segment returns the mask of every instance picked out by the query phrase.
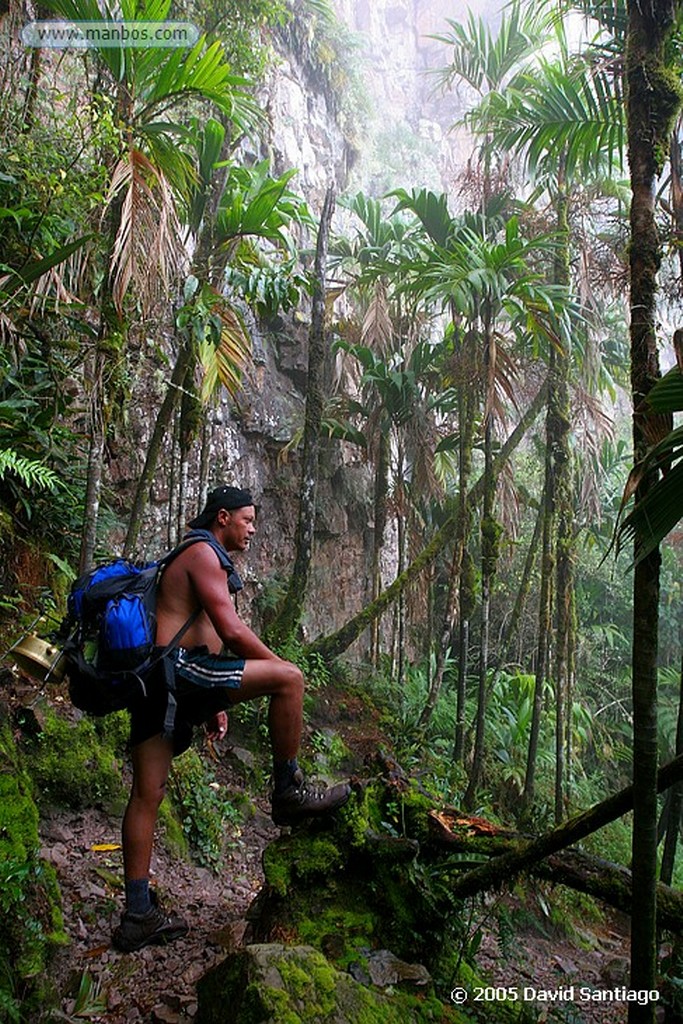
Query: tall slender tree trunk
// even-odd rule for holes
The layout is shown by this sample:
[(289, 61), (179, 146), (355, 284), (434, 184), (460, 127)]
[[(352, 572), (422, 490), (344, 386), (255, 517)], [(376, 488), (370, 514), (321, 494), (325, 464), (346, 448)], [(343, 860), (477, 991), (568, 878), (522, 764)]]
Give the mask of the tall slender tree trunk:
[[(474, 426), (474, 403), (471, 387), (461, 389), (459, 405), (460, 410), (459, 421), (459, 464), (458, 527), (454, 544), (443, 616), (437, 647), (435, 671), (423, 710), (418, 721), (418, 728), (425, 729), (431, 718), (442, 687), (446, 658), (458, 608), (461, 618), (470, 614), (470, 602), (463, 598), (461, 583), (463, 562), (470, 529), (471, 517), (468, 502), (468, 490), (471, 473)], [(464, 696), (465, 680), (459, 673), (458, 688), (459, 699), (458, 704), (463, 713), (462, 719), (464, 728)]]
[(532, 535), (527, 552), (520, 582), (511, 613), (499, 646), (499, 650), (494, 669), (494, 676), (497, 677), (508, 660), (513, 640), (518, 635), (519, 627), (529, 593), (535, 565), (543, 530), (545, 503), (545, 488), (542, 493), (538, 512)]
[(576, 646), (577, 628), (576, 595), (575, 588), (572, 588), (568, 649), (566, 712), (565, 758), (566, 770), (567, 791), (571, 792), (574, 778), (573, 731), (574, 688), (576, 669)]
[[(390, 438), (389, 433), (381, 430), (378, 442), (377, 462), (375, 467), (374, 492), (373, 540), (371, 575), (371, 594), (373, 602), (379, 595), (382, 587), (381, 572), (381, 556), (387, 517), (387, 499), (389, 476)], [(371, 639), (371, 662), (374, 667), (378, 668), (380, 651), (380, 627), (381, 619), (378, 615), (372, 624)]]
[(527, 758), (525, 781), (522, 797), (523, 806), (529, 807), (533, 800), (535, 789), (535, 776), (545, 689), (548, 673), (549, 645), (552, 623), (552, 587), (554, 563), (552, 542), (554, 515), (554, 462), (551, 450), (547, 444), (546, 452), (542, 536), (541, 572), (534, 695)]
[(93, 564), (95, 553), (102, 480), (105, 438), (104, 385), (104, 373), (106, 359), (99, 339), (93, 359), (93, 367), (88, 389), (88, 420), (89, 440), (86, 485), (84, 500), (84, 515), (79, 556), (79, 573), (83, 573)]
[[(555, 766), (555, 820), (558, 824), (563, 818), (565, 810), (565, 744), (568, 673), (571, 656), (569, 646), (572, 634), (571, 626), (574, 567), (574, 539), (570, 433), (571, 421), (569, 387), (571, 360), (571, 341), (568, 335), (562, 349), (556, 353), (556, 387), (554, 407), (552, 444), (555, 456), (556, 532), (555, 634), (554, 661), (556, 757)], [(564, 167), (558, 176), (558, 194), (556, 198), (557, 228), (561, 242), (556, 255), (554, 278), (556, 284), (568, 287), (570, 279), (569, 254), (569, 200), (564, 181)]]
[(487, 382), (484, 415), (484, 477), (481, 525), (481, 617), (479, 675), (474, 754), (468, 785), (463, 798), (465, 809), (473, 808), (483, 772), (487, 697), (487, 680), (489, 656), (489, 639), (491, 588), (498, 556), (500, 527), (494, 517), (494, 505), (496, 485), (493, 456), (493, 397), (495, 358), (495, 341), (490, 317), (485, 314), (484, 370)]
[(324, 201), (317, 238), (314, 272), (312, 314), (309, 342), (306, 403), (304, 428), (300, 499), (294, 564), (286, 596), (278, 615), (269, 630), (269, 635), (276, 639), (283, 639), (292, 633), (300, 621), (304, 605), (311, 561), (316, 515), (316, 502), (324, 395), (324, 370), (326, 346), (325, 331), (325, 307), (326, 267), (329, 235), (335, 204), (335, 189), (329, 185)]
[[(397, 578), (401, 577), (405, 570), (407, 562), (407, 541), (408, 537), (407, 520), (407, 501), (403, 486), (404, 473), (405, 469), (402, 445), (399, 437), (397, 457), (397, 477), (399, 484), (397, 527)], [(403, 692), (406, 658), (405, 646), (406, 626), (406, 595), (404, 589), (398, 596), (396, 608), (397, 616), (397, 634), (395, 682), (401, 692)]]
[(181, 462), (180, 458), (181, 448), (180, 438), (181, 430), (180, 417), (176, 416), (172, 423), (172, 438), (170, 454), (171, 464), (171, 471), (169, 475), (168, 502), (168, 547), (175, 547), (179, 541), (178, 516), (181, 470)]
[[(681, 99), (676, 77), (666, 63), (666, 47), (678, 5), (677, 0), (653, 0), (645, 6), (637, 0), (627, 0), (629, 21), (626, 57), (628, 150), (632, 197), (630, 219), (631, 385), (634, 411), (633, 436), (635, 460), (641, 459), (647, 450), (646, 435), (638, 409), (659, 375), (656, 335), (656, 299), (660, 246), (655, 219), (655, 189)], [(631, 936), (631, 989), (656, 989), (656, 965), (657, 745), (657, 671), (660, 552), (656, 549), (636, 565), (634, 575), (632, 677), (633, 707), (633, 838), (632, 843), (633, 917), (638, 923)], [(655, 1024), (655, 1005), (629, 1004), (628, 1024)], [(645, 476), (636, 493), (636, 502), (642, 499), (653, 481)]]
[(162, 446), (169, 433), (175, 410), (187, 376), (194, 364), (194, 341), (189, 334), (182, 338), (176, 361), (171, 378), (155, 421), (151, 437), (147, 447), (143, 469), (138, 480), (129, 518), (128, 527), (124, 547), (124, 557), (131, 557), (135, 552), (143, 515), (151, 486), (157, 467)]
[[(197, 504), (199, 508), (203, 508), (207, 499), (209, 487), (209, 478), (211, 459), (211, 444), (213, 432), (213, 416), (204, 415), (201, 431), (200, 463), (199, 468), (199, 492)], [(214, 404), (212, 403), (212, 413)]]
[[(669, 792), (669, 810), (664, 847), (659, 878), (661, 882), (670, 885), (672, 881), (683, 805), (683, 783), (678, 782)], [(681, 666), (675, 752), (677, 757), (683, 752), (683, 658)]]
[(79, 571), (84, 572), (92, 565), (95, 554), (103, 472), (106, 431), (107, 408), (106, 395), (106, 368), (112, 357), (112, 351), (120, 349), (124, 335), (124, 323), (113, 305), (110, 275), (109, 275), (120, 216), (122, 202), (120, 198), (111, 203), (108, 215), (108, 245), (104, 268), (105, 275), (101, 288), (98, 335), (88, 393), (88, 409), (87, 418), (89, 437), (86, 488), (84, 500), (84, 514), (79, 557)]

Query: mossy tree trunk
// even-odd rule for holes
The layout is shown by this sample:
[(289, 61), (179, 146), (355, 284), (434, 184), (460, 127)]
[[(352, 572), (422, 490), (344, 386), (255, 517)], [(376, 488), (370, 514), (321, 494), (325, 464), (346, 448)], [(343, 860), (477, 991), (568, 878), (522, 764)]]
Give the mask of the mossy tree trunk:
[[(668, 885), (672, 882), (683, 804), (683, 783), (677, 783), (670, 791), (664, 848), (662, 858), (660, 872), (660, 881)], [(679, 693), (679, 702), (676, 733), (676, 755), (681, 755), (683, 751), (683, 659), (682, 657)]]
[[(574, 540), (570, 432), (571, 421), (569, 387), (571, 361), (570, 336), (564, 339), (562, 350), (557, 352), (555, 410), (553, 443), (555, 458), (556, 513), (555, 558), (556, 567), (555, 590), (555, 643), (553, 673), (555, 688), (555, 820), (558, 824), (565, 814), (565, 744), (567, 723), (572, 715), (568, 702), (568, 673), (572, 658), (570, 649), (574, 568)], [(568, 288), (570, 283), (569, 218), (569, 198), (564, 179), (564, 169), (562, 165), (558, 177), (558, 193), (555, 200), (559, 243), (555, 261), (554, 278), (556, 284)]]
[[(524, 786), (522, 800), (525, 807), (529, 807), (534, 798), (536, 765), (538, 752), (545, 686), (548, 674), (549, 644), (552, 620), (552, 588), (554, 561), (552, 541), (555, 503), (554, 459), (549, 441), (551, 412), (550, 397), (546, 419), (546, 443), (544, 489), (541, 510), (542, 520), (541, 539), (541, 570), (536, 663), (534, 693)], [(557, 356), (551, 348), (549, 376), (549, 392), (554, 392), (555, 361)]]
[[(569, 379), (571, 361), (570, 340), (566, 337), (561, 348), (551, 342), (549, 357), (549, 378), (544, 489), (543, 548), (541, 567), (537, 661), (533, 708), (524, 791), (524, 803), (529, 807), (534, 797), (536, 764), (546, 683), (553, 676), (555, 697), (555, 818), (560, 821), (563, 813), (565, 737), (565, 717), (571, 612), (573, 540), (569, 434), (570, 430)], [(554, 202), (559, 242), (553, 272), (554, 284), (569, 287), (569, 197), (565, 183), (564, 164), (560, 161)]]
[(480, 528), (481, 536), (481, 613), (478, 688), (474, 751), (468, 785), (463, 798), (464, 806), (469, 809), (474, 805), (483, 770), (485, 747), (486, 710), (488, 693), (487, 682), (489, 655), (489, 636), (491, 589), (498, 557), (500, 528), (494, 517), (494, 507), (497, 477), (494, 472), (493, 447), (493, 409), (495, 365), (496, 361), (494, 327), (490, 309), (486, 305), (484, 315), (484, 371), (486, 382), (486, 393), (484, 411), (484, 462), (482, 511)]
[(294, 566), (282, 607), (268, 633), (274, 640), (283, 639), (292, 634), (300, 621), (304, 605), (311, 561), (316, 517), (316, 503), (324, 398), (324, 370), (326, 349), (325, 314), (326, 266), (330, 227), (335, 205), (335, 189), (330, 185), (326, 193), (318, 231), (314, 269), (312, 313), (309, 341), (306, 400), (303, 443), (301, 485)]
[[(634, 808), (635, 785), (623, 789), (588, 809), (565, 821), (549, 832), (525, 843), (518, 844), (517, 848), (469, 871), (452, 885), (449, 893), (457, 898), (463, 898), (497, 887), (511, 880), (517, 874), (530, 868), (545, 858), (578, 842), (626, 814)], [(683, 779), (683, 756), (674, 759), (660, 769), (656, 776), (655, 790), (661, 792)], [(636, 881), (634, 873), (634, 903)]]
[(459, 618), (460, 649), (457, 689), (455, 755), (457, 760), (462, 760), (464, 745), (464, 717), (467, 653), (469, 638), (469, 619), (472, 609), (472, 601), (466, 588), (472, 589), (470, 575), (464, 572), (472, 517), (468, 493), (471, 479), (477, 397), (475, 382), (477, 374), (468, 333), (462, 331), (456, 312), (452, 309), (451, 316), (455, 337), (460, 339), (457, 351), (458, 411), (458, 480), (457, 525), (441, 627), (438, 642), (435, 670), (426, 701), (418, 722), (418, 727), (425, 730), (431, 718), (442, 687), (447, 653), (456, 621)]
[(495, 664), (494, 677), (497, 677), (508, 660), (513, 640), (517, 635), (519, 627), (530, 590), (536, 561), (541, 540), (544, 518), (545, 494), (545, 488), (541, 496), (539, 508), (524, 564), (521, 578), (511, 613), (506, 625), (503, 637), (499, 645), (498, 656)]
[[(638, 409), (659, 375), (656, 339), (656, 300), (660, 247), (655, 218), (656, 183), (668, 152), (672, 128), (680, 107), (680, 85), (672, 68), (667, 66), (666, 46), (680, 7), (678, 0), (651, 0), (648, 4), (627, 0), (628, 30), (626, 53), (628, 154), (632, 196), (630, 218), (631, 387), (634, 410)], [(657, 756), (657, 666), (660, 552), (656, 549), (636, 565), (634, 574), (632, 674), (633, 716), (633, 776), (634, 806), (632, 853), (633, 887), (633, 916), (639, 926), (632, 932), (630, 985), (634, 989), (655, 989), (656, 981)], [(629, 1004), (628, 1024), (654, 1024), (656, 1005)], [(634, 456), (637, 462), (646, 453), (647, 443), (642, 417), (634, 413), (633, 430)], [(636, 502), (642, 499), (654, 481), (645, 475), (636, 493)]]
[[(472, 463), (475, 405), (471, 381), (461, 383), (459, 398), (459, 455), (457, 525), (441, 628), (438, 641), (435, 670), (426, 701), (418, 721), (418, 728), (425, 729), (430, 721), (442, 687), (447, 653), (458, 613), (461, 627), (460, 650), (463, 649), (464, 632), (469, 636), (469, 622), (463, 631), (463, 624), (469, 617), (471, 603), (463, 593), (463, 566), (471, 523), (471, 516), (468, 499)], [(457, 723), (462, 720), (462, 733), (464, 737), (464, 715), (465, 675), (459, 670), (456, 716), (456, 735), (458, 730)], [(456, 741), (456, 747), (463, 746)]]
[[(390, 437), (388, 431), (380, 430), (377, 446), (377, 459), (375, 468), (374, 487), (373, 541), (371, 575), (371, 600), (375, 601), (381, 592), (381, 555), (387, 518), (387, 501), (389, 474), (390, 448)], [(379, 663), (380, 645), (380, 617), (372, 623), (371, 644), (371, 662), (376, 669)]]

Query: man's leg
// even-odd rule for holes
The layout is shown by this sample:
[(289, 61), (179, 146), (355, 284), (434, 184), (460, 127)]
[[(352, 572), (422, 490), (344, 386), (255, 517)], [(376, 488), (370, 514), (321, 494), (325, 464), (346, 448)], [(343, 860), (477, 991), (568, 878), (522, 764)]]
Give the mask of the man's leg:
[(113, 935), (113, 943), (120, 951), (131, 952), (149, 944), (168, 942), (187, 933), (189, 927), (181, 917), (166, 914), (151, 900), (149, 888), (150, 865), (159, 806), (164, 796), (173, 753), (173, 742), (158, 734), (132, 747), (133, 781), (130, 796), (122, 824), (122, 838), (126, 895), (126, 911)]
[[(158, 734), (133, 747), (131, 754), (133, 769), (133, 780), (129, 801), (123, 818), (122, 835), (125, 880), (126, 884), (148, 880), (158, 810), (164, 796), (173, 753), (172, 741)], [(149, 898), (146, 907), (141, 908), (138, 904), (134, 909), (134, 913), (142, 913), (149, 909)]]
[(301, 741), (304, 682), (303, 676), (298, 667), (288, 661), (274, 660), (246, 660), (241, 686), (233, 692), (231, 703), (239, 703), (265, 696), (270, 696), (268, 720), (269, 731), (274, 761), (279, 762), (296, 759)]
[(328, 813), (347, 801), (351, 791), (348, 783), (329, 787), (308, 782), (299, 768), (297, 758), (302, 732), (302, 716), (304, 681), (301, 671), (292, 663), (280, 660), (246, 660), (240, 688), (232, 693), (231, 703), (238, 703), (268, 695), (270, 699), (268, 723), (273, 755), (273, 767), (274, 789), (272, 801), (272, 815), (276, 824), (291, 824), (308, 815)]

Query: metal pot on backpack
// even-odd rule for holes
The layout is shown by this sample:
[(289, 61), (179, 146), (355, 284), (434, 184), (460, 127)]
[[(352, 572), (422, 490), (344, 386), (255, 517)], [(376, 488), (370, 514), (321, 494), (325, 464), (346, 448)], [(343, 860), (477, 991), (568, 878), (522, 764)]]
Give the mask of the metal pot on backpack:
[(30, 676), (42, 682), (61, 682), (65, 676), (66, 660), (61, 648), (33, 634), (27, 634), (11, 648), (8, 652), (19, 668)]

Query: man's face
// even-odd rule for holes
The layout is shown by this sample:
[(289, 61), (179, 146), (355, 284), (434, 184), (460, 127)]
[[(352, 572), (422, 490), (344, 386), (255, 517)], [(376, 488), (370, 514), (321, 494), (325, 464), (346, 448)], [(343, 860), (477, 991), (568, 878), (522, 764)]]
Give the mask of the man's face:
[(228, 551), (243, 551), (248, 549), (251, 539), (256, 531), (256, 514), (254, 506), (247, 506), (242, 508), (229, 511), (222, 509), (220, 515), (225, 517), (224, 526), (224, 545)]

